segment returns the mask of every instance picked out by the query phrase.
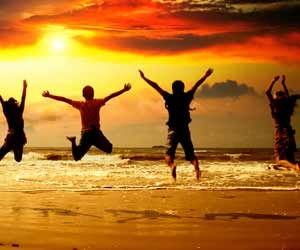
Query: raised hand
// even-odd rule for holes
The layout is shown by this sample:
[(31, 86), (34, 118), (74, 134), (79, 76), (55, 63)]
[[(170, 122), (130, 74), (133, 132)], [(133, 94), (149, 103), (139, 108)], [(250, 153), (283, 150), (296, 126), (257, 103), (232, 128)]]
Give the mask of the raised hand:
[(281, 77), (278, 75), (274, 77), (273, 81), (275, 82)]
[(145, 77), (143, 71), (141, 70), (139, 70), (140, 75), (143, 79)]
[(131, 88), (131, 84), (130, 83), (126, 83), (125, 85), (124, 83), (124, 89), (125, 91), (129, 91)]
[(49, 97), (50, 96), (50, 92), (48, 91), (44, 91), (42, 94), (43, 97)]
[(23, 80), (23, 87), (26, 88), (27, 88), (28, 85), (26, 80)]
[(205, 74), (207, 77), (211, 75), (213, 73), (213, 69), (211, 68), (209, 68), (206, 72)]

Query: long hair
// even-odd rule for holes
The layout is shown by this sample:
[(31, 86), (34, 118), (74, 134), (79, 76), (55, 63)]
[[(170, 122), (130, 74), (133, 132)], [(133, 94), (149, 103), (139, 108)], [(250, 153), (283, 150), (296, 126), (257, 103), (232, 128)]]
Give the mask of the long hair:
[(19, 105), (18, 101), (11, 97), (6, 101), (4, 103), (4, 107), (3, 105), (4, 110), (3, 110), (6, 115), (12, 115), (17, 113), (19, 109)]
[(294, 113), (295, 107), (297, 106), (296, 99), (292, 96), (288, 96), (284, 95), (286, 96), (280, 96), (279, 98), (275, 98), (272, 107), (272, 115), (273, 117), (277, 117), (278, 119), (282, 119), (282, 118), (287, 116), (289, 117), (293, 115)]

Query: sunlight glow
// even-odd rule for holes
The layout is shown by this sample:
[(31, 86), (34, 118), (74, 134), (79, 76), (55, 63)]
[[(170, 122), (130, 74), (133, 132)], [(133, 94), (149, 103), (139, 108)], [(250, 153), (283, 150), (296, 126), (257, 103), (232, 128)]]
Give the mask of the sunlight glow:
[(46, 34), (40, 42), (38, 46), (40, 51), (44, 54), (45, 53), (49, 55), (53, 55), (57, 54), (61, 55), (68, 54), (72, 48), (71, 47), (73, 46), (73, 42), (71, 38), (65, 34), (56, 32), (54, 33), (50, 33)]
[(70, 31), (61, 26), (47, 26), (43, 28), (44, 36), (41, 40), (39, 44), (41, 50), (47, 53), (51, 54), (55, 53), (56, 54), (66, 54), (70, 51), (72, 46), (74, 42), (72, 38), (72, 35)]
[(58, 52), (63, 51), (66, 47), (66, 41), (64, 39), (60, 38), (53, 38), (51, 42), (51, 47), (52, 45), (53, 50)]

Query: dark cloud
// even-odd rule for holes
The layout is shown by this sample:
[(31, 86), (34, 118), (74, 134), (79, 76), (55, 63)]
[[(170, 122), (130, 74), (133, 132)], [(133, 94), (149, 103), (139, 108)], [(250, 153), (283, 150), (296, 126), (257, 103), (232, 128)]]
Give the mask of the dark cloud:
[(203, 85), (203, 86), (200, 91), (198, 91), (195, 97), (198, 98), (198, 97), (203, 98), (224, 98), (228, 97), (230, 98), (234, 98), (245, 95), (258, 95), (258, 94), (254, 89), (254, 88), (249, 86), (246, 84), (240, 84), (233, 80), (228, 80), (225, 82), (217, 82), (210, 86), (208, 85)]
[[(104, 1), (100, 4), (95, 3), (81, 6), (73, 1), (73, 5), (70, 4), (69, 9), (60, 9), (59, 6), (65, 6), (60, 2), (56, 8), (62, 11), (53, 13), (54, 7), (49, 8), (51, 2), (50, 0), (47, 5), (49, 9), (48, 13), (39, 12), (33, 13), (31, 20), (37, 22), (50, 22), (57, 23), (61, 22), (62, 25), (81, 23), (85, 20), (94, 25), (102, 25), (110, 21), (117, 25), (126, 29), (130, 26), (144, 27), (167, 26), (171, 29), (173, 28), (172, 22), (179, 25), (184, 29), (205, 29), (207, 25), (219, 25), (224, 27), (231, 24), (244, 23), (243, 27), (246, 29), (251, 25), (261, 28), (268, 28), (280, 26), (288, 28), (299, 28), (300, 18), (299, 12), (300, 10), (300, 1), (289, 1), (294, 3), (292, 5), (287, 1), (268, 1), (268, 3), (280, 2), (282, 4), (272, 4), (272, 7), (266, 8), (266, 1), (211, 1), (205, 4), (194, 1), (173, 2), (167, 1), (154, 3), (149, 0), (141, 0), (137, 1)], [(242, 6), (253, 3), (250, 8), (242, 7)]]
[(287, 4), (299, 2), (296, 0), (297, 1), (293, 0), (292, 1), (290, 0), (224, 0), (226, 1), (222, 0), (222, 1), (227, 3), (230, 4), (244, 4), (242, 5), (251, 4), (267, 4), (278, 3), (282, 3)]
[[(141, 0), (139, 1), (105, 1), (101, 4), (93, 4), (74, 10), (70, 10), (54, 15), (35, 15), (25, 21), (31, 23), (64, 25), (65, 27), (92, 30), (96, 34), (92, 37), (77, 37), (82, 43), (96, 47), (111, 49), (131, 51), (143, 51), (155, 53), (160, 52), (165, 54), (190, 50), (194, 50), (226, 44), (240, 44), (260, 35), (277, 37), (278, 39), (291, 30), (300, 32), (300, 3), (292, 5), (285, 4), (275, 8), (260, 9), (259, 7), (263, 2), (255, 2), (258, 7), (247, 11), (237, 9), (236, 5), (243, 1), (213, 1), (203, 4), (196, 1), (186, 1), (178, 3), (167, 1), (154, 4), (150, 1)], [(150, 11), (138, 11), (150, 6)], [(211, 30), (210, 35), (200, 31)], [(289, 41), (279, 40), (284, 44)], [(247, 1), (248, 4), (255, 1)], [(275, 1), (267, 1), (270, 3)]]
[[(300, 33), (300, 1), (279, 1), (229, 0), (193, 1), (175, 1), (127, 0), (93, 1), (67, 0), (57, 1), (43, 0), (39, 1), (31, 0), (25, 2), (20, 0), (0, 1), (0, 13), (3, 18), (18, 14), (27, 16), (18, 22), (21, 26), (12, 25), (8, 27), (0, 24), (0, 36), (4, 38), (0, 42), (1, 47), (34, 43), (43, 36), (41, 27), (47, 27), (47, 25), (60, 25), (70, 30), (91, 31), (93, 35), (72, 37), (83, 44), (97, 48), (104, 49), (152, 54), (170, 54), (225, 46), (244, 45), (250, 46), (253, 39), (264, 36), (276, 41), (278, 46), (299, 48), (298, 37)], [(231, 51), (235, 56), (247, 56), (246, 48), (243, 52)], [(298, 34), (289, 38), (289, 33)], [(217, 54), (219, 50), (215, 50)]]
[(248, 38), (249, 32), (230, 32), (226, 33), (207, 35), (185, 34), (169, 37), (161, 38), (135, 36), (129, 37), (125, 36), (121, 37), (117, 36), (105, 37), (95, 37), (92, 39), (87, 39), (83, 37), (77, 37), (78, 40), (88, 45), (102, 48), (104, 47), (110, 49), (125, 51), (144, 51), (148, 53), (159, 53), (163, 54), (178, 53), (185, 51), (192, 50), (199, 50), (213, 46), (232, 44), (238, 42), (245, 42)]
[[(204, 24), (218, 24), (222, 25), (237, 21), (244, 22), (252, 22), (255, 24), (259, 23), (263, 25), (276, 24), (291, 24), (290, 21), (299, 22), (300, 18), (298, 14), (300, 9), (300, 1), (256, 1), (250, 0), (246, 1), (236, 0), (212, 0), (202, 4), (202, 1), (183, 1), (179, 2), (173, 1), (165, 1), (157, 2), (149, 0), (140, 0), (134, 1), (130, 0), (117, 0), (103, 1), (100, 3), (96, 1), (90, 1), (86, 4), (87, 1), (74, 0), (70, 1), (65, 0), (59, 1), (43, 0), (39, 1), (31, 0), (27, 0), (25, 4), (23, 0), (2, 0), (0, 3), (0, 13), (2, 14), (0, 20), (11, 15), (26, 13), (32, 17), (36, 21), (53, 22), (61, 20), (67, 21), (63, 17), (69, 18), (70, 21), (82, 21), (82, 18), (88, 18), (88, 21), (94, 21), (94, 25), (98, 24), (100, 25), (107, 20), (119, 21), (121, 25), (126, 25), (125, 19), (131, 25), (135, 22), (140, 26), (157, 22), (162, 26), (165, 22), (168, 26), (170, 20), (178, 22), (187, 27), (192, 24), (194, 29), (199, 24), (201, 28), (205, 28)], [(266, 8), (267, 3), (272, 7)], [(188, 23), (188, 21), (193, 21), (193, 23)], [(68, 24), (68, 22), (62, 24)]]
[[(172, 6), (168, 6), (175, 17), (187, 20), (193, 20), (196, 24), (197, 20), (199, 23), (206, 22), (207, 24), (222, 25), (239, 22), (243, 22), (245, 24), (245, 28), (251, 24), (257, 27), (263, 27), (267, 28), (276, 27), (279, 25), (283, 28), (297, 28), (299, 31), (300, 17), (299, 13), (300, 9), (300, 1), (243, 1), (212, 1), (204, 6), (200, 4), (195, 4), (189, 1), (178, 4), (176, 8), (172, 10)], [(267, 9), (267, 4), (271, 5)]]

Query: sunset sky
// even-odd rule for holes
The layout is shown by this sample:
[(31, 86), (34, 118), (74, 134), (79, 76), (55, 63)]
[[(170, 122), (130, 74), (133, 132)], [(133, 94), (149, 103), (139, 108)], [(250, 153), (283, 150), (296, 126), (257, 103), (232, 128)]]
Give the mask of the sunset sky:
[[(28, 91), (24, 116), (28, 146), (69, 146), (66, 135), (80, 135), (81, 126), (79, 112), (67, 104), (44, 98), (41, 94), (44, 90), (76, 100), (82, 100), (81, 91), (87, 83), (95, 88), (95, 97), (101, 98), (124, 87), (124, 83), (130, 82), (133, 86), (130, 91), (108, 102), (101, 110), (101, 127), (104, 133), (116, 147), (145, 147), (165, 144), (167, 128), (165, 124), (167, 115), (162, 98), (139, 77), (138, 69), (142, 69), (147, 77), (158, 83), (163, 89), (170, 91), (172, 82), (177, 79), (184, 81), (187, 90), (211, 67), (215, 71), (199, 89), (192, 104), (195, 110), (191, 112), (192, 122), (190, 126), (195, 147), (273, 147), (273, 125), (267, 100), (264, 93), (268, 85), (275, 75), (286, 74), (288, 88), (293, 93), (300, 93), (300, 0), (211, 0), (207, 1), (163, 0), (116, 0), (104, 1), (62, 0), (58, 1), (42, 0), (0, 0), (0, 93), (5, 100), (12, 96), (20, 101), (23, 78), (28, 81)], [(293, 125), (298, 132), (296, 138), (300, 146), (300, 108), (298, 107), (293, 118)], [(7, 126), (3, 113), (0, 118), (0, 145), (6, 136)]]

